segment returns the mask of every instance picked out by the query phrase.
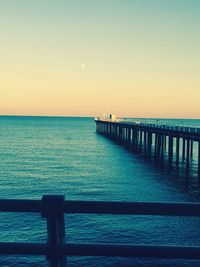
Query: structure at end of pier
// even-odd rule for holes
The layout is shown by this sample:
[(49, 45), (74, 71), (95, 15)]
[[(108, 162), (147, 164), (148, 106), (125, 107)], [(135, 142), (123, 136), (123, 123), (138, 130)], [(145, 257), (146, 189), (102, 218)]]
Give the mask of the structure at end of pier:
[(120, 121), (116, 116), (115, 114), (108, 114), (108, 115), (104, 113), (102, 116), (103, 117), (97, 117), (96, 116), (95, 121), (100, 121), (98, 120), (104, 121), (117, 122), (118, 121), (119, 122)]

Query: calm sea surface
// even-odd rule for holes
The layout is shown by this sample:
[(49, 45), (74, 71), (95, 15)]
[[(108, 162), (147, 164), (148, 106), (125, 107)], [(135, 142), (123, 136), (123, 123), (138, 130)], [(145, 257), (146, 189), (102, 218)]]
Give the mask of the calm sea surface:
[[(162, 164), (158, 161), (146, 158), (140, 154), (135, 154), (118, 145), (95, 132), (95, 124), (92, 118), (27, 117), (1, 116), (0, 124), (0, 198), (41, 199), (43, 194), (65, 194), (65, 199), (72, 200), (144, 201), (200, 201), (199, 185), (200, 181), (195, 171), (195, 162), (196, 152), (194, 151), (193, 166), (190, 173), (178, 170), (173, 165)], [(103, 243), (122, 243), (168, 245), (200, 245), (200, 218), (149, 216), (122, 216), (88, 215), (65, 215), (66, 231), (66, 241), (70, 242)], [(40, 242), (46, 242), (46, 224), (39, 214), (12, 214), (0, 213), (0, 231), (1, 241)], [(200, 266), (200, 261), (179, 260), (131, 259), (95, 257), (68, 257), (68, 266), (140, 266), (144, 267), (169, 266), (189, 266), (196, 267)], [(44, 257), (4, 257), (0, 256), (0, 266), (47, 266), (46, 262)], [(200, 120), (171, 120), (167, 123), (184, 124), (193, 127), (200, 127)]]

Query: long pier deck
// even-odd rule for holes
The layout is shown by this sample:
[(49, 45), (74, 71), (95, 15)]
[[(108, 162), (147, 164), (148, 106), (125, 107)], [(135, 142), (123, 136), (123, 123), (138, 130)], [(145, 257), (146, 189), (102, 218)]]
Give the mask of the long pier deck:
[(180, 126), (159, 125), (154, 123), (131, 122), (121, 121), (113, 121), (109, 119), (95, 118), (97, 132), (102, 134), (122, 144), (131, 148), (135, 151), (139, 151), (140, 148), (143, 147), (145, 152), (150, 155), (152, 152), (152, 148), (154, 148), (154, 155), (161, 158), (167, 153), (169, 161), (172, 161), (173, 156), (175, 155), (177, 165), (181, 160), (186, 162), (186, 169), (189, 169), (190, 163), (193, 156), (194, 146), (194, 141), (197, 145), (198, 174), (200, 175), (200, 128)]

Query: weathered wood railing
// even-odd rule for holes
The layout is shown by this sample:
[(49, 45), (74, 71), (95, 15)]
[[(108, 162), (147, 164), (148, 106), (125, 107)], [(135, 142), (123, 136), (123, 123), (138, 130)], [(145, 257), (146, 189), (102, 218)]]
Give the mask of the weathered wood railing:
[(179, 216), (200, 216), (200, 203), (167, 203), (133, 202), (113, 202), (91, 201), (68, 201), (64, 200), (64, 196), (45, 195), (41, 200), (0, 200), (0, 212), (40, 212), (43, 218), (46, 218), (47, 222), (47, 230), (48, 238), (47, 243), (28, 243), (0, 242), (0, 255), (45, 255), (49, 263), (49, 266), (54, 267), (58, 266), (62, 267), (67, 265), (65, 256), (90, 256), (135, 257), (146, 257), (165, 258), (200, 259), (200, 246), (196, 247), (176, 246), (130, 245), (124, 244), (80, 244), (64, 243), (65, 230), (64, 223), (64, 219), (63, 214), (68, 213), (108, 214), (125, 215), (156, 215)]

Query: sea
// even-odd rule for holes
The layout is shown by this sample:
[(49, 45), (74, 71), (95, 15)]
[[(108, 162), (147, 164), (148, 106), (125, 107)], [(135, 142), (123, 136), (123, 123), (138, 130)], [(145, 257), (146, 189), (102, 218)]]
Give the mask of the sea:
[[(0, 199), (41, 199), (44, 194), (58, 194), (65, 195), (65, 200), (134, 201), (185, 202), (200, 202), (200, 179), (196, 171), (196, 160), (197, 154), (194, 146), (193, 163), (191, 172), (185, 172), (183, 166), (178, 169), (176, 164), (161, 164), (159, 160), (149, 158), (142, 153), (135, 153), (97, 133), (95, 126), (94, 118), (72, 117), (37, 117), (15, 116), (0, 116)], [(99, 243), (138, 244), (200, 246), (200, 218), (192, 217), (150, 216), (99, 215), (67, 214), (65, 220), (66, 242), (83, 243)], [(0, 213), (0, 232), (1, 242), (46, 242), (47, 235), (46, 230), (46, 222), (40, 214), (22, 213)], [(171, 266), (184, 267), (200, 267), (200, 260), (126, 258), (88, 257), (67, 257), (68, 266), (120, 266), (167, 267)], [(0, 267), (48, 266), (44, 256), (0, 256)], [(156, 123), (164, 123), (168, 125), (183, 125), (193, 127), (200, 127), (200, 120), (169, 119), (169, 120), (156, 119)]]

